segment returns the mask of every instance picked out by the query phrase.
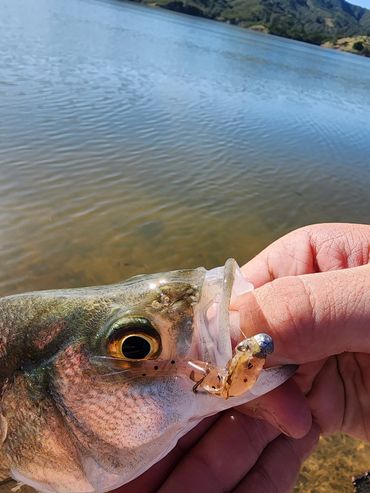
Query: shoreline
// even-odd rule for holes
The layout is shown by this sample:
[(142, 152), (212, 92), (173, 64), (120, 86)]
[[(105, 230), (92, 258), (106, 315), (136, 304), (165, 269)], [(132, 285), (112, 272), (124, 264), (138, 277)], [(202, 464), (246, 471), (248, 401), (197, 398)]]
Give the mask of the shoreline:
[(259, 23), (248, 25), (247, 21), (241, 20), (237, 22), (222, 16), (213, 17), (206, 14), (200, 9), (193, 5), (184, 5), (181, 0), (171, 0), (167, 3), (162, 3), (154, 1), (150, 1), (130, 0), (130, 2), (148, 6), (152, 8), (158, 8), (196, 17), (207, 19), (218, 22), (220, 22), (261, 33), (268, 34), (309, 44), (322, 47), (370, 58), (370, 36), (362, 35), (357, 35), (338, 38), (334, 40), (328, 40), (318, 43), (305, 39), (301, 39), (298, 37), (294, 37), (273, 32), (263, 23)]

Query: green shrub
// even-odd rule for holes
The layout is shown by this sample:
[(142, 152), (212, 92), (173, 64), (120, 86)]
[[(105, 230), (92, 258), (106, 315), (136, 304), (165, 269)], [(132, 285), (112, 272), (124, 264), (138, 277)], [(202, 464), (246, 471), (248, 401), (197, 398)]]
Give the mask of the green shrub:
[(356, 41), (358, 42), (353, 43), (353, 49), (357, 51), (362, 51), (364, 48), (364, 46), (362, 42), (360, 41)]

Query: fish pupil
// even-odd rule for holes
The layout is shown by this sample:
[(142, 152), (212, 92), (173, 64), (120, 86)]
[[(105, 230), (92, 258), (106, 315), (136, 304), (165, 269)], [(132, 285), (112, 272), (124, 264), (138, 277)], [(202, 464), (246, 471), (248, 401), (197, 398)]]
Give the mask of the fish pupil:
[(151, 351), (151, 346), (149, 342), (145, 338), (135, 335), (131, 336), (127, 336), (122, 343), (121, 351), (124, 357), (128, 359), (143, 359), (148, 356)]

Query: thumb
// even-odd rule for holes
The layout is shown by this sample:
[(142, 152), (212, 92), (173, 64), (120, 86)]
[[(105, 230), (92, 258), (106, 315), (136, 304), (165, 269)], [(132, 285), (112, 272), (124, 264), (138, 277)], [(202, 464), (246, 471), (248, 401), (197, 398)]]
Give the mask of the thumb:
[(231, 308), (239, 310), (241, 318), (241, 327), (247, 336), (264, 331), (273, 337), (275, 349), (271, 363), (305, 363), (347, 351), (354, 352), (370, 352), (370, 264), (349, 269), (313, 274), (285, 277), (274, 280), (237, 299)]

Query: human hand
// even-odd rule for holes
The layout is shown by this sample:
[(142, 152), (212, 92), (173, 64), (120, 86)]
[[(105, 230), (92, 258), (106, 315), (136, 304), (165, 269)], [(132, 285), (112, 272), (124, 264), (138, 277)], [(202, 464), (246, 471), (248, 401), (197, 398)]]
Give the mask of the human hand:
[[(275, 357), (269, 363), (297, 363), (301, 365), (295, 379), (307, 397), (315, 420), (325, 434), (340, 431), (369, 440), (370, 418), (370, 335), (370, 269), (369, 262), (370, 240), (370, 226), (335, 224), (311, 226), (295, 231), (275, 242), (243, 268), (244, 273), (258, 288), (252, 293), (240, 298), (234, 307), (241, 312), (243, 329), (250, 335), (265, 330), (272, 335), (275, 343)], [(297, 393), (293, 381), (288, 383), (246, 406), (206, 420), (181, 440), (178, 446), (163, 460), (135, 481), (121, 488), (121, 493), (187, 491), (222, 491), (285, 492), (290, 490), (302, 461), (315, 445), (318, 433), (314, 425), (304, 438), (296, 439), (284, 436), (265, 422), (245, 416), (242, 412), (264, 417), (294, 437), (300, 437), (310, 429), (310, 421), (304, 404)]]
[[(256, 291), (238, 300), (242, 318), (242, 325), (248, 335), (265, 330), (273, 336), (275, 343), (275, 360), (269, 363), (301, 363), (296, 380), (307, 396), (316, 422), (325, 434), (340, 430), (369, 440), (369, 358), (370, 346), (369, 336), (370, 318), (370, 303), (369, 276), (370, 226), (333, 224), (312, 226), (295, 231), (275, 242), (243, 268), (245, 274), (256, 286)], [(172, 453), (137, 480), (121, 490), (126, 493), (158, 491), (162, 493), (177, 491), (224, 491), (283, 492), (290, 491), (303, 459), (314, 447), (318, 434), (314, 426), (304, 438), (296, 439), (281, 435), (277, 430), (257, 419), (248, 418), (241, 413), (263, 417), (292, 437), (301, 437), (311, 428), (307, 411), (292, 382), (287, 382), (283, 386), (245, 406), (205, 421), (183, 439)], [(314, 308), (308, 295), (308, 290), (317, 300)], [(357, 372), (360, 378), (353, 377)]]
[[(316, 445), (319, 433), (317, 427), (313, 426), (304, 438), (296, 439), (281, 434), (279, 430), (262, 420), (250, 417), (236, 410), (230, 410), (206, 419), (180, 440), (174, 450), (157, 464), (134, 481), (116, 490), (120, 493), (190, 493), (222, 493), (226, 492), (241, 493), (284, 493), (292, 489), (302, 463)], [(290, 415), (300, 411), (297, 407), (287, 411)], [(274, 398), (278, 403), (281, 397), (277, 393)], [(304, 432), (302, 419), (301, 434)], [(307, 420), (305, 427), (309, 427), (309, 420)], [(289, 468), (281, 467), (289, 463)], [(284, 410), (280, 405), (280, 411)], [(278, 409), (276, 414), (280, 416)]]
[[(278, 240), (243, 267), (243, 273), (258, 287), (255, 291), (239, 299), (235, 306), (241, 312), (242, 326), (249, 335), (265, 330), (273, 337), (275, 345), (274, 356), (270, 362), (276, 364), (295, 363), (301, 365), (294, 379), (306, 395), (315, 421), (325, 435), (339, 431), (366, 440), (370, 440), (370, 266), (369, 262), (370, 242), (370, 226), (342, 224), (322, 224), (299, 229)], [(258, 410), (258, 401), (250, 403)]]

